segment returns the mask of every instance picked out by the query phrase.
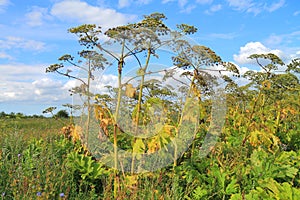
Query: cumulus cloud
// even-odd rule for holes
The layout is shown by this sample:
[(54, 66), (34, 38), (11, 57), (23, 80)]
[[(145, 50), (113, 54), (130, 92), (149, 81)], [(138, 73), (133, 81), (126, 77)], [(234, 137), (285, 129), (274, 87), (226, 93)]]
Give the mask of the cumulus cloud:
[(60, 87), (62, 86), (61, 82), (55, 81), (49, 78), (46, 77), (38, 80), (33, 81), (32, 83), (35, 87), (39, 88), (48, 89), (54, 87)]
[(0, 52), (0, 59), (5, 59), (12, 60), (13, 58), (13, 57), (9, 55), (4, 52)]
[(272, 12), (284, 6), (285, 2), (285, 0), (279, 0), (279, 1), (274, 3), (269, 6), (266, 7), (266, 11), (267, 10), (270, 12)]
[(282, 43), (283, 39), (283, 36), (276, 35), (272, 34), (273, 35), (269, 36), (270, 37), (266, 39), (266, 44), (274, 46), (274, 45), (278, 45)]
[(273, 50), (268, 48), (261, 43), (259, 42), (249, 42), (244, 46), (240, 48), (239, 54), (235, 54), (233, 55), (234, 61), (238, 63), (239, 64), (248, 64), (253, 63), (253, 60), (249, 59), (248, 57), (252, 54), (259, 54), (272, 53), (282, 58), (284, 57), (284, 53), (280, 50), (277, 49)]
[(191, 13), (192, 10), (196, 8), (196, 6), (194, 5), (189, 5), (185, 7), (182, 7), (180, 11), (182, 13)]
[(0, 40), (0, 48), (5, 49), (18, 48), (27, 50), (31, 50), (40, 51), (44, 49), (45, 47), (45, 43), (38, 41), (25, 39), (25, 38), (10, 36), (9, 36), (4, 39), (5, 40)]
[(220, 4), (215, 4), (217, 5), (213, 5), (209, 8), (210, 9), (205, 12), (209, 14), (211, 13), (214, 13), (222, 9), (222, 5)]
[(121, 8), (128, 7), (134, 3), (135, 4), (141, 5), (145, 5), (149, 4), (152, 0), (140, 0), (136, 1), (130, 0), (118, 0), (118, 8)]
[(16, 81), (29, 82), (33, 80), (41, 78), (42, 75), (45, 75), (45, 67), (43, 66), (38, 65), (34, 66), (35, 65), (30, 65), (13, 63), (11, 64), (1, 64), (0, 67), (0, 74), (1, 74), (0, 78), (0, 82), (12, 81)]
[(29, 97), (32, 97), (32, 90), (28, 89), (30, 85), (29, 83), (10, 82), (8, 81), (9, 82), (2, 83), (0, 86), (1, 95), (0, 98), (0, 102), (4, 102), (19, 101), (29, 100)]
[(203, 4), (209, 4), (213, 2), (213, 0), (196, 0), (196, 3)]
[(196, 8), (196, 5), (194, 4), (188, 4), (188, 0), (178, 0), (178, 5), (180, 8), (180, 12), (183, 13), (191, 13), (192, 10)]
[(60, 100), (65, 101), (68, 96), (64, 94), (61, 88), (62, 87), (56, 87), (57, 83), (53, 81), (51, 81), (47, 82), (47, 87), (44, 86), (46, 85), (39, 85), (35, 83), (38, 81), (46, 81), (41, 79), (33, 82), (11, 81), (7, 81), (0, 86), (2, 95), (0, 97), (0, 102), (11, 102), (9, 103), (16, 102), (25, 101), (37, 104), (48, 102), (48, 103), (51, 102)]
[(148, 4), (153, 0), (137, 0), (139, 1), (135, 1), (139, 4), (144, 4), (144, 5)]
[(43, 21), (45, 18), (49, 18), (48, 14), (48, 9), (34, 6), (34, 8), (33, 6), (30, 12), (29, 12), (25, 15), (26, 21), (27, 24), (32, 27), (39, 26), (43, 25)]
[(298, 16), (300, 14), (300, 10), (296, 11), (293, 13), (293, 16)]
[(285, 5), (285, 0), (279, 0), (278, 2), (274, 2), (271, 4), (264, 3), (264, 5), (261, 1), (247, 0), (226, 0), (229, 6), (236, 10), (243, 12), (253, 13), (256, 15), (264, 11), (273, 12), (279, 9)]
[(187, 0), (178, 0), (178, 4), (180, 7), (184, 7), (188, 2)]
[(298, 51), (297, 52), (292, 54), (291, 56), (291, 60), (292, 59), (300, 58), (300, 50)]
[(233, 39), (238, 35), (235, 33), (213, 33), (209, 35), (211, 38), (218, 39), (223, 39), (230, 40), (228, 39)]
[(69, 96), (63, 87), (64, 85), (62, 81), (58, 81), (50, 77), (45, 74), (45, 67), (38, 65), (35, 66), (22, 64), (7, 64), (5, 65), (0, 65), (0, 91), (2, 95), (0, 95), (0, 102), (12, 103), (15, 102), (29, 102), (33, 104), (50, 103), (54, 101), (60, 101), (65, 102)]
[(4, 11), (6, 7), (7, 6), (11, 3), (10, 2), (9, 0), (0, 0), (0, 13)]
[(254, 5), (253, 1), (251, 0), (227, 0), (227, 3), (228, 1), (230, 7), (232, 7), (237, 10), (243, 11), (247, 10)]
[(177, 0), (162, 0), (162, 4), (163, 4), (175, 1)]
[(0, 0), (0, 6), (3, 6), (8, 5), (9, 1), (10, 0)]
[[(66, 103), (71, 103), (70, 94), (68, 90), (76, 86), (81, 85), (79, 81), (71, 79), (63, 78), (53, 74), (45, 74), (45, 67), (48, 64), (42, 65), (31, 65), (16, 63), (12, 63), (10, 64), (0, 64), (0, 94), (0, 102), (2, 106), (7, 103), (12, 104), (20, 102), (39, 105), (45, 105), (43, 104), (54, 105), (60, 105)], [(116, 88), (117, 84), (117, 76), (108, 73), (101, 76), (101, 71), (98, 78), (97, 74), (95, 81), (92, 81), (91, 88), (93, 92), (98, 93), (103, 93), (107, 92), (107, 88), (104, 86), (110, 85)]]
[(127, 7), (130, 6), (131, 2), (130, 0), (119, 0), (118, 3), (118, 7), (121, 8)]
[(276, 45), (281, 45), (290, 44), (298, 40), (300, 40), (300, 31), (294, 31), (294, 32), (283, 34), (277, 35), (279, 34), (272, 34), (266, 39), (266, 43), (269, 45), (273, 46)]
[(60, 2), (55, 3), (51, 10), (51, 14), (56, 17), (64, 21), (74, 20), (78, 22), (85, 23), (92, 23), (99, 24), (106, 29), (110, 27), (121, 25), (125, 24), (135, 19), (137, 17), (134, 15), (124, 14), (120, 13), (113, 9), (105, 8), (89, 5), (88, 3), (78, 0), (65, 0)]

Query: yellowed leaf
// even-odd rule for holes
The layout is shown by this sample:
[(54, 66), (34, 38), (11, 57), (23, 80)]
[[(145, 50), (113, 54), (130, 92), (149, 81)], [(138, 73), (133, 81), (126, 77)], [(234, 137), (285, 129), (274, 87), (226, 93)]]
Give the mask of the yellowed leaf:
[(142, 139), (141, 138), (137, 138), (139, 139), (136, 139), (133, 145), (133, 153), (143, 153), (145, 149), (145, 145)]
[(135, 175), (126, 175), (125, 179), (126, 183), (125, 181), (127, 187), (131, 187), (130, 188), (134, 186), (138, 183), (138, 177)]
[(133, 98), (134, 97), (136, 93), (136, 89), (134, 88), (132, 84), (127, 84), (126, 86), (125, 95), (128, 97)]
[(256, 130), (254, 132), (253, 130), (250, 134), (249, 141), (252, 146), (255, 147), (261, 144), (260, 140), (259, 142), (259, 138), (260, 132)]

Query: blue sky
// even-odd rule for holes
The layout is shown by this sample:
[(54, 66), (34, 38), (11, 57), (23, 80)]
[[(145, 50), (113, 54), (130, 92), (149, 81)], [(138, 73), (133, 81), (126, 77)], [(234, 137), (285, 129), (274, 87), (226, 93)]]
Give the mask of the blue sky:
[[(67, 32), (68, 28), (87, 23), (94, 23), (100, 25), (105, 29), (115, 26), (138, 21), (145, 15), (155, 12), (162, 12), (168, 17), (166, 24), (173, 28), (178, 24), (183, 23), (192, 24), (198, 28), (198, 32), (191, 37), (198, 43), (210, 47), (226, 61), (230, 61), (238, 65), (242, 72), (250, 68), (255, 68), (247, 58), (250, 54), (271, 52), (276, 54), (287, 62), (293, 58), (300, 57), (300, 1), (274, 0), (167, 0), (101, 0), (95, 1), (81, 0), (0, 0), (0, 111), (11, 112), (21, 112), (27, 114), (41, 114), (44, 109), (50, 106), (58, 106), (72, 101), (67, 92), (73, 83), (67, 79), (63, 79), (57, 76), (45, 73), (45, 67), (57, 62), (57, 58), (64, 54), (75, 54), (80, 49), (75, 37)], [(102, 80), (109, 85), (116, 78), (108, 73)]]

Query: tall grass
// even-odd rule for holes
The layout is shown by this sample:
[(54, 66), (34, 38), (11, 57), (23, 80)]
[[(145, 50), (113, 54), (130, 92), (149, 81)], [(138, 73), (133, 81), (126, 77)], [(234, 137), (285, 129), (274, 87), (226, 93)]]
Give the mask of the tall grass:
[[(286, 151), (278, 149), (274, 152), (262, 147), (245, 147), (239, 148), (234, 144), (240, 144), (244, 137), (235, 136), (235, 126), (230, 125), (226, 130), (227, 142), (220, 141), (208, 156), (203, 158), (192, 158), (189, 151), (179, 160), (176, 168), (171, 165), (158, 171), (140, 174), (120, 173), (116, 180), (113, 170), (104, 166), (83, 149), (79, 143), (74, 143), (59, 132), (63, 124), (53, 119), (8, 119), (1, 120), (0, 129), (0, 199), (10, 200), (45, 199), (72, 199), (85, 200), (102, 199), (106, 200), (115, 199), (175, 200), (186, 199), (244, 199), (267, 199), (300, 199), (300, 171), (300, 150)], [(194, 148), (195, 155), (199, 154), (199, 148)]]
[(57, 134), (59, 129), (62, 125), (53, 119), (7, 119), (2, 121), (0, 136), (0, 162), (0, 191), (2, 195), (2, 199), (55, 199), (59, 197), (66, 197), (73, 193), (73, 189), (75, 184), (72, 179), (72, 175), (66, 167), (65, 160), (66, 154), (71, 151), (74, 147), (72, 143), (61, 136)]
[[(85, 179), (80, 175), (91, 168), (84, 166), (80, 166), (80, 158), (76, 167), (75, 161), (68, 158), (77, 151), (79, 156), (84, 153), (79, 144), (75, 144), (59, 133), (63, 124), (57, 120), (48, 118), (48, 119), (1, 119), (0, 136), (0, 199), (12, 199), (16, 200), (39, 199), (114, 199), (114, 193), (113, 191), (115, 178), (112, 170), (102, 167), (105, 172), (100, 178), (96, 178), (89, 174)], [(159, 173), (151, 173), (140, 176), (134, 175), (126, 175), (119, 177), (119, 188), (117, 188), (117, 199), (170, 199), (172, 191), (162, 189), (170, 186), (170, 184), (162, 173), (166, 173), (166, 171)], [(97, 162), (94, 159), (91, 166)], [(65, 124), (69, 123), (66, 119)], [(131, 181), (135, 178), (135, 182)], [(84, 156), (89, 158), (89, 155)], [(82, 165), (89, 165), (85, 163)]]

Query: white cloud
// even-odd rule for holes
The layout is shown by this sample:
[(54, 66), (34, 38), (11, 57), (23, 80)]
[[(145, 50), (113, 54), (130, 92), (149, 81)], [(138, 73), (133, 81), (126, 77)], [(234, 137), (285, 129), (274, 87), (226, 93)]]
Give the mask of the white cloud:
[(228, 39), (226, 40), (230, 39), (234, 39), (236, 36), (236, 34), (235, 33), (213, 33), (209, 35), (210, 37), (218, 39)]
[(295, 53), (291, 55), (291, 59), (300, 58), (300, 50)]
[(0, 52), (0, 59), (7, 59), (12, 60), (13, 58), (13, 57), (9, 55), (4, 52)]
[(271, 34), (265, 41), (266, 44), (270, 46), (278, 46), (280, 45), (284, 47), (287, 46), (291, 46), (289, 45), (295, 43), (295, 41), (299, 41), (300, 39), (300, 31), (294, 31), (294, 32), (283, 34), (277, 35), (275, 34)]
[(46, 89), (54, 87), (60, 87), (62, 85), (61, 82), (58, 82), (46, 77), (38, 80), (33, 81), (32, 84), (36, 87), (42, 89)]
[[(106, 87), (104, 87), (110, 85), (108, 86), (117, 87), (118, 85), (118, 78), (116, 75), (110, 74), (96, 74), (96, 78), (95, 79), (90, 81), (91, 86), (90, 89), (91, 92), (96, 94), (97, 93), (106, 93), (108, 92)], [(77, 86), (81, 86), (81, 82), (77, 80), (73, 79), (72, 79), (68, 81), (62, 86), (62, 89), (66, 92), (71, 89)], [(85, 77), (84, 79), (83, 77), (82, 80), (86, 81)]]
[(152, 0), (139, 0), (135, 2), (139, 3), (137, 4), (142, 4), (146, 5), (150, 3)]
[(56, 101), (66, 101), (69, 96), (63, 88), (63, 82), (52, 79), (49, 75), (45, 73), (45, 67), (40, 65), (32, 66), (33, 65), (15, 64), (8, 64), (4, 65), (0, 65), (0, 93), (3, 95), (0, 95), (0, 102), (10, 102), (8, 103), (24, 101), (36, 104), (51, 102)]
[(213, 0), (196, 0), (196, 3), (203, 4), (209, 4), (213, 2)]
[(40, 51), (45, 49), (45, 43), (33, 40), (29, 40), (19, 37), (9, 36), (4, 40), (0, 40), (0, 48), (4, 49), (8, 49), (17, 48), (29, 50)]
[(32, 7), (32, 10), (25, 15), (26, 21), (26, 22), (29, 26), (36, 27), (34, 26), (39, 26), (43, 25), (43, 22), (44, 18), (49, 18), (48, 13), (47, 15), (48, 10), (45, 8), (37, 7), (36, 6)]
[(104, 86), (108, 86), (108, 85), (113, 87), (117, 87), (118, 83), (118, 77), (115, 75), (109, 74), (105, 74), (103, 75), (94, 81), (93, 80), (92, 91), (93, 89), (95, 93), (105, 93), (107, 92), (107, 88)]
[(57, 83), (53, 84), (55, 85), (50, 85), (55, 81), (52, 81), (48, 82), (48, 84), (47, 88), (41, 87), (38, 85), (34, 84), (30, 82), (14, 81), (6, 81), (0, 88), (2, 94), (4, 94), (0, 96), (0, 102), (10, 102), (10, 103), (14, 102), (27, 101), (33, 103), (39, 104), (40, 103), (51, 102), (59, 100), (65, 101), (68, 96), (69, 95), (64, 94), (61, 88), (62, 87), (56, 87)]
[(9, 5), (10, 3), (10, 1), (8, 0), (0, 0), (0, 13), (4, 11), (5, 7)]
[(131, 6), (133, 3), (139, 5), (145, 5), (149, 4), (152, 0), (140, 0), (136, 1), (130, 0), (118, 0), (118, 8), (122, 8)]
[(230, 7), (232, 7), (237, 10), (243, 11), (248, 10), (251, 6), (252, 8), (253, 4), (252, 0), (227, 0), (227, 3), (228, 1)]
[(235, 10), (241, 11), (242, 12), (253, 13), (256, 15), (264, 11), (273, 12), (284, 6), (285, 2), (285, 0), (280, 0), (277, 2), (273, 3), (270, 5), (266, 3), (264, 4), (260, 2), (259, 1), (255, 2), (252, 0), (225, 0), (228, 2), (229, 6), (233, 8)]
[(261, 43), (259, 42), (249, 42), (244, 46), (240, 48), (240, 51), (238, 55), (236, 54), (233, 55), (234, 61), (238, 63), (239, 64), (248, 64), (253, 63), (253, 60), (249, 59), (248, 57), (252, 54), (259, 54), (272, 53), (282, 58), (284, 57), (284, 53), (280, 50), (277, 49), (273, 50), (268, 48)]
[(296, 11), (293, 13), (293, 16), (298, 16), (300, 14), (300, 10)]
[(20, 81), (21, 79), (21, 82), (30, 82), (34, 80), (40, 79), (44, 74), (45, 77), (45, 67), (40, 65), (29, 65), (14, 63), (10, 64), (1, 64), (0, 67), (0, 74), (1, 74), (0, 78), (0, 82), (3, 83), (7, 81)]
[(285, 0), (280, 0), (276, 3), (271, 4), (273, 5), (267, 6), (266, 10), (269, 10), (267, 11), (272, 12), (284, 6), (285, 2)]
[(130, 6), (131, 2), (130, 0), (119, 0), (118, 3), (118, 7), (121, 8), (127, 7)]
[(162, 0), (162, 4), (164, 4), (175, 1), (177, 0)]
[(68, 21), (70, 20), (77, 21), (81, 23), (92, 23), (101, 25), (102, 27), (106, 29), (114, 26), (123, 25), (135, 19), (137, 16), (124, 14), (120, 13), (113, 9), (105, 8), (89, 5), (88, 3), (78, 0), (65, 0), (54, 4), (51, 10), (51, 14), (56, 17), (64, 21)]
[(64, 84), (63, 89), (65, 89), (67, 91), (75, 87), (80, 85), (78, 81), (74, 79), (68, 81)]
[(188, 0), (178, 0), (178, 4), (181, 8), (185, 6), (188, 2)]
[[(77, 80), (63, 78), (59, 76), (52, 74), (45, 74), (45, 65), (30, 65), (20, 64), (14, 63), (16, 64), (0, 64), (0, 93), (3, 95), (0, 95), (0, 102), (13, 103), (19, 102), (21, 101), (39, 105), (44, 104), (54, 104), (70, 103), (70, 94), (68, 90), (76, 86), (79, 86), (81, 82)], [(95, 80), (91, 82), (91, 91), (97, 93), (107, 93), (107, 88), (104, 86), (110, 85), (117, 88), (117, 76), (108, 73), (103, 75), (100, 71), (97, 75)]]
[(179, 11), (182, 13), (191, 13), (192, 10), (196, 8), (196, 6), (194, 5), (189, 5), (185, 7), (184, 7)]
[(180, 12), (183, 13), (191, 13), (192, 10), (196, 8), (196, 5), (194, 4), (188, 4), (188, 0), (178, 0), (178, 5), (180, 8)]
[(0, 0), (0, 6), (6, 6), (11, 2), (9, 0)]
[(267, 40), (266, 38), (266, 44), (274, 46), (274, 45), (278, 45), (282, 43), (283, 39), (283, 37), (281, 36), (272, 34)]
[(9, 2), (9, 0), (0, 0), (0, 6), (7, 5)]
[(207, 14), (211, 14), (216, 12), (222, 9), (222, 5), (220, 4), (215, 4), (217, 5), (212, 5), (209, 9), (204, 12)]
[(215, 5), (211, 6), (210, 10), (211, 12), (215, 12), (221, 10), (222, 9), (222, 5), (220, 4)]

